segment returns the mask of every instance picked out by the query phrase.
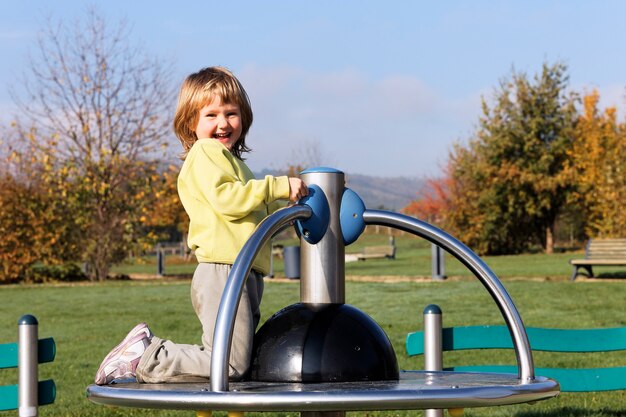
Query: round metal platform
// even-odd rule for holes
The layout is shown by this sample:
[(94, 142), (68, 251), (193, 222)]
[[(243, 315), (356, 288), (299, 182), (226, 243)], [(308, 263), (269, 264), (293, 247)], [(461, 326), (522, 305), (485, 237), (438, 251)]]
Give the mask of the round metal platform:
[(559, 385), (556, 381), (543, 377), (538, 377), (527, 383), (521, 383), (516, 374), (500, 374), (449, 372), (401, 371), (399, 381), (348, 382), (332, 383), (305, 383), (234, 382), (230, 384), (230, 391), (218, 392), (211, 391), (208, 383), (159, 384), (141, 384), (134, 382), (100, 386), (91, 384), (87, 389), (87, 399), (99, 404), (129, 407), (161, 409), (248, 411), (351, 411), (481, 407), (531, 402), (556, 397), (559, 393)]
[[(518, 374), (501, 374), (423, 371), (402, 371), (398, 380), (363, 382), (229, 382), (228, 375), (230, 350), (237, 307), (253, 262), (261, 248), (277, 233), (292, 222), (310, 219), (314, 214), (312, 208), (302, 203), (274, 212), (260, 223), (235, 260), (220, 303), (214, 333), (209, 383), (159, 384), (140, 384), (133, 381), (103, 386), (91, 385), (86, 389), (89, 401), (106, 405), (143, 408), (195, 410), (328, 412), (486, 407), (533, 402), (554, 397), (559, 394), (559, 384), (554, 380), (534, 375), (532, 352), (522, 320), (510, 297), (497, 277), (477, 255), (455, 238), (427, 223), (404, 215), (378, 210), (351, 211), (346, 218), (360, 219), (362, 224), (389, 226), (421, 237), (445, 249), (465, 265), (482, 283), (498, 306), (510, 331), (518, 363)], [(344, 242), (339, 220), (344, 181), (343, 172), (306, 172), (305, 182), (320, 185), (323, 194), (332, 202), (329, 229), (320, 242), (313, 245), (301, 239), (304, 270), (301, 280), (301, 304), (345, 304)]]

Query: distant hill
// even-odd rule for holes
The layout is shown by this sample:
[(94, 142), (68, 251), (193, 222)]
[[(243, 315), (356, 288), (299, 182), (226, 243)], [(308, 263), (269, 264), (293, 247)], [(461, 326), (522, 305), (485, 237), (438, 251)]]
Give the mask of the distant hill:
[[(426, 180), (417, 178), (405, 177), (377, 177), (359, 174), (352, 174), (346, 173), (346, 186), (358, 194), (364, 202), (368, 209), (380, 209), (382, 208), (395, 211), (399, 211), (416, 198), (418, 192), (424, 187)], [(285, 175), (274, 170), (267, 169), (255, 174), (256, 178), (261, 178), (266, 175)]]
[(417, 194), (427, 182), (423, 179), (407, 177), (376, 177), (358, 174), (346, 174), (346, 186), (356, 192), (364, 202), (367, 208), (372, 209), (380, 209), (382, 208), (395, 211), (399, 211), (416, 198)]

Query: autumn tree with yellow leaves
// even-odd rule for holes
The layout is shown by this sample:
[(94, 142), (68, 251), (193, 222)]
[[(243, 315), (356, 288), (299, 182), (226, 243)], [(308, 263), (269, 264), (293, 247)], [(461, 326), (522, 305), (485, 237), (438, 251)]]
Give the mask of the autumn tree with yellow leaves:
[[(70, 262), (87, 265), (89, 272), (99, 268), (108, 269), (110, 264), (123, 260), (130, 250), (151, 248), (159, 237), (157, 225), (169, 221), (176, 206), (176, 194), (171, 185), (172, 169), (162, 172), (155, 162), (139, 161), (127, 172), (122, 192), (111, 194), (111, 187), (94, 180), (95, 176), (92, 172), (85, 173), (70, 160), (59, 158), (54, 139), (45, 140), (32, 131), (3, 134), (2, 148), (3, 152), (0, 165), (0, 230), (5, 238), (0, 243), (0, 282), (28, 281), (31, 277), (30, 267), (36, 263), (55, 265)], [(97, 224), (93, 219), (106, 209), (107, 223)], [(105, 251), (95, 246), (105, 239), (110, 239)], [(97, 204), (103, 201), (107, 202), (104, 208)]]
[(585, 231), (588, 237), (626, 237), (626, 211), (623, 206), (626, 201), (626, 125), (617, 122), (616, 107), (609, 107), (602, 111), (598, 108), (600, 96), (596, 90), (583, 96), (583, 109), (579, 117), (575, 133), (576, 138), (571, 154), (577, 187), (576, 200), (583, 207), (585, 218)]
[[(55, 153), (43, 152), (29, 146), (37, 138), (34, 131), (27, 132), (23, 138), (10, 131), (3, 131), (0, 140), (3, 152), (0, 161), (0, 232), (4, 238), (0, 240), (0, 282), (16, 282), (22, 280), (29, 280), (29, 267), (36, 262), (43, 262), (53, 265), (75, 260), (76, 254), (80, 252), (80, 240), (78, 231), (75, 226), (76, 214), (73, 208), (73, 194), (67, 194), (67, 184), (72, 171), (68, 168), (60, 165)], [(46, 141), (54, 144), (53, 138)]]
[(69, 24), (65, 22), (50, 22), (39, 38), (37, 51), (19, 89), (13, 94), (20, 111), (15, 123), (15, 129), (22, 140), (34, 132), (36, 137), (29, 141), (29, 149), (23, 150), (23, 157), (36, 159), (43, 155), (54, 155), (55, 161), (50, 169), (68, 171), (65, 180), (55, 191), (65, 199), (81, 242), (74, 256), (86, 264), (90, 280), (105, 280), (112, 264), (123, 259), (131, 246), (137, 244), (143, 232), (142, 219), (154, 203), (155, 185), (159, 180), (158, 161), (170, 135), (169, 117), (174, 101), (174, 93), (170, 79), (170, 69), (159, 61), (146, 55), (141, 48), (132, 46), (128, 40), (129, 31), (123, 22), (112, 26), (102, 18), (95, 9), (89, 9), (85, 20)]
[(176, 165), (168, 165), (167, 168), (159, 170), (159, 174), (153, 184), (153, 194), (154, 202), (144, 208), (140, 219), (145, 229), (148, 244), (156, 240), (160, 240), (166, 237), (172, 230), (181, 235), (184, 240), (189, 227), (189, 218), (178, 196), (177, 187), (177, 180), (180, 167)]

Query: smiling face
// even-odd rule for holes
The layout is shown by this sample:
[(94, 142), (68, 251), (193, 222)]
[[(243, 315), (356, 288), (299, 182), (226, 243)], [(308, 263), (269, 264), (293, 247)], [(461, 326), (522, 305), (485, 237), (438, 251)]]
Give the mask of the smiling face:
[(227, 149), (231, 150), (242, 134), (241, 110), (237, 104), (223, 104), (221, 97), (216, 96), (210, 103), (199, 110), (199, 116), (197, 124), (194, 131), (198, 139), (208, 138), (217, 140), (223, 144)]

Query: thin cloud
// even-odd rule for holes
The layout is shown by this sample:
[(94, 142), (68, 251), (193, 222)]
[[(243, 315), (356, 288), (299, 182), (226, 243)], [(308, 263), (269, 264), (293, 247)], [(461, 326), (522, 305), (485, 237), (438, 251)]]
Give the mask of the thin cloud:
[[(478, 92), (468, 97), (447, 97), (417, 78), (406, 74), (395, 74), (376, 79), (354, 69), (347, 69), (323, 74), (294, 67), (273, 68), (250, 66), (238, 73), (250, 95), (255, 113), (255, 123), (250, 136), (250, 144), (255, 150), (249, 161), (255, 169), (261, 169), (271, 164), (277, 168), (288, 166), (297, 150), (314, 142), (327, 153), (332, 155), (339, 168), (352, 173), (375, 173), (389, 176), (416, 176), (431, 175), (445, 162), (451, 144), (469, 131), (480, 107), (480, 96)], [(460, 125), (464, 131), (457, 131)]]

